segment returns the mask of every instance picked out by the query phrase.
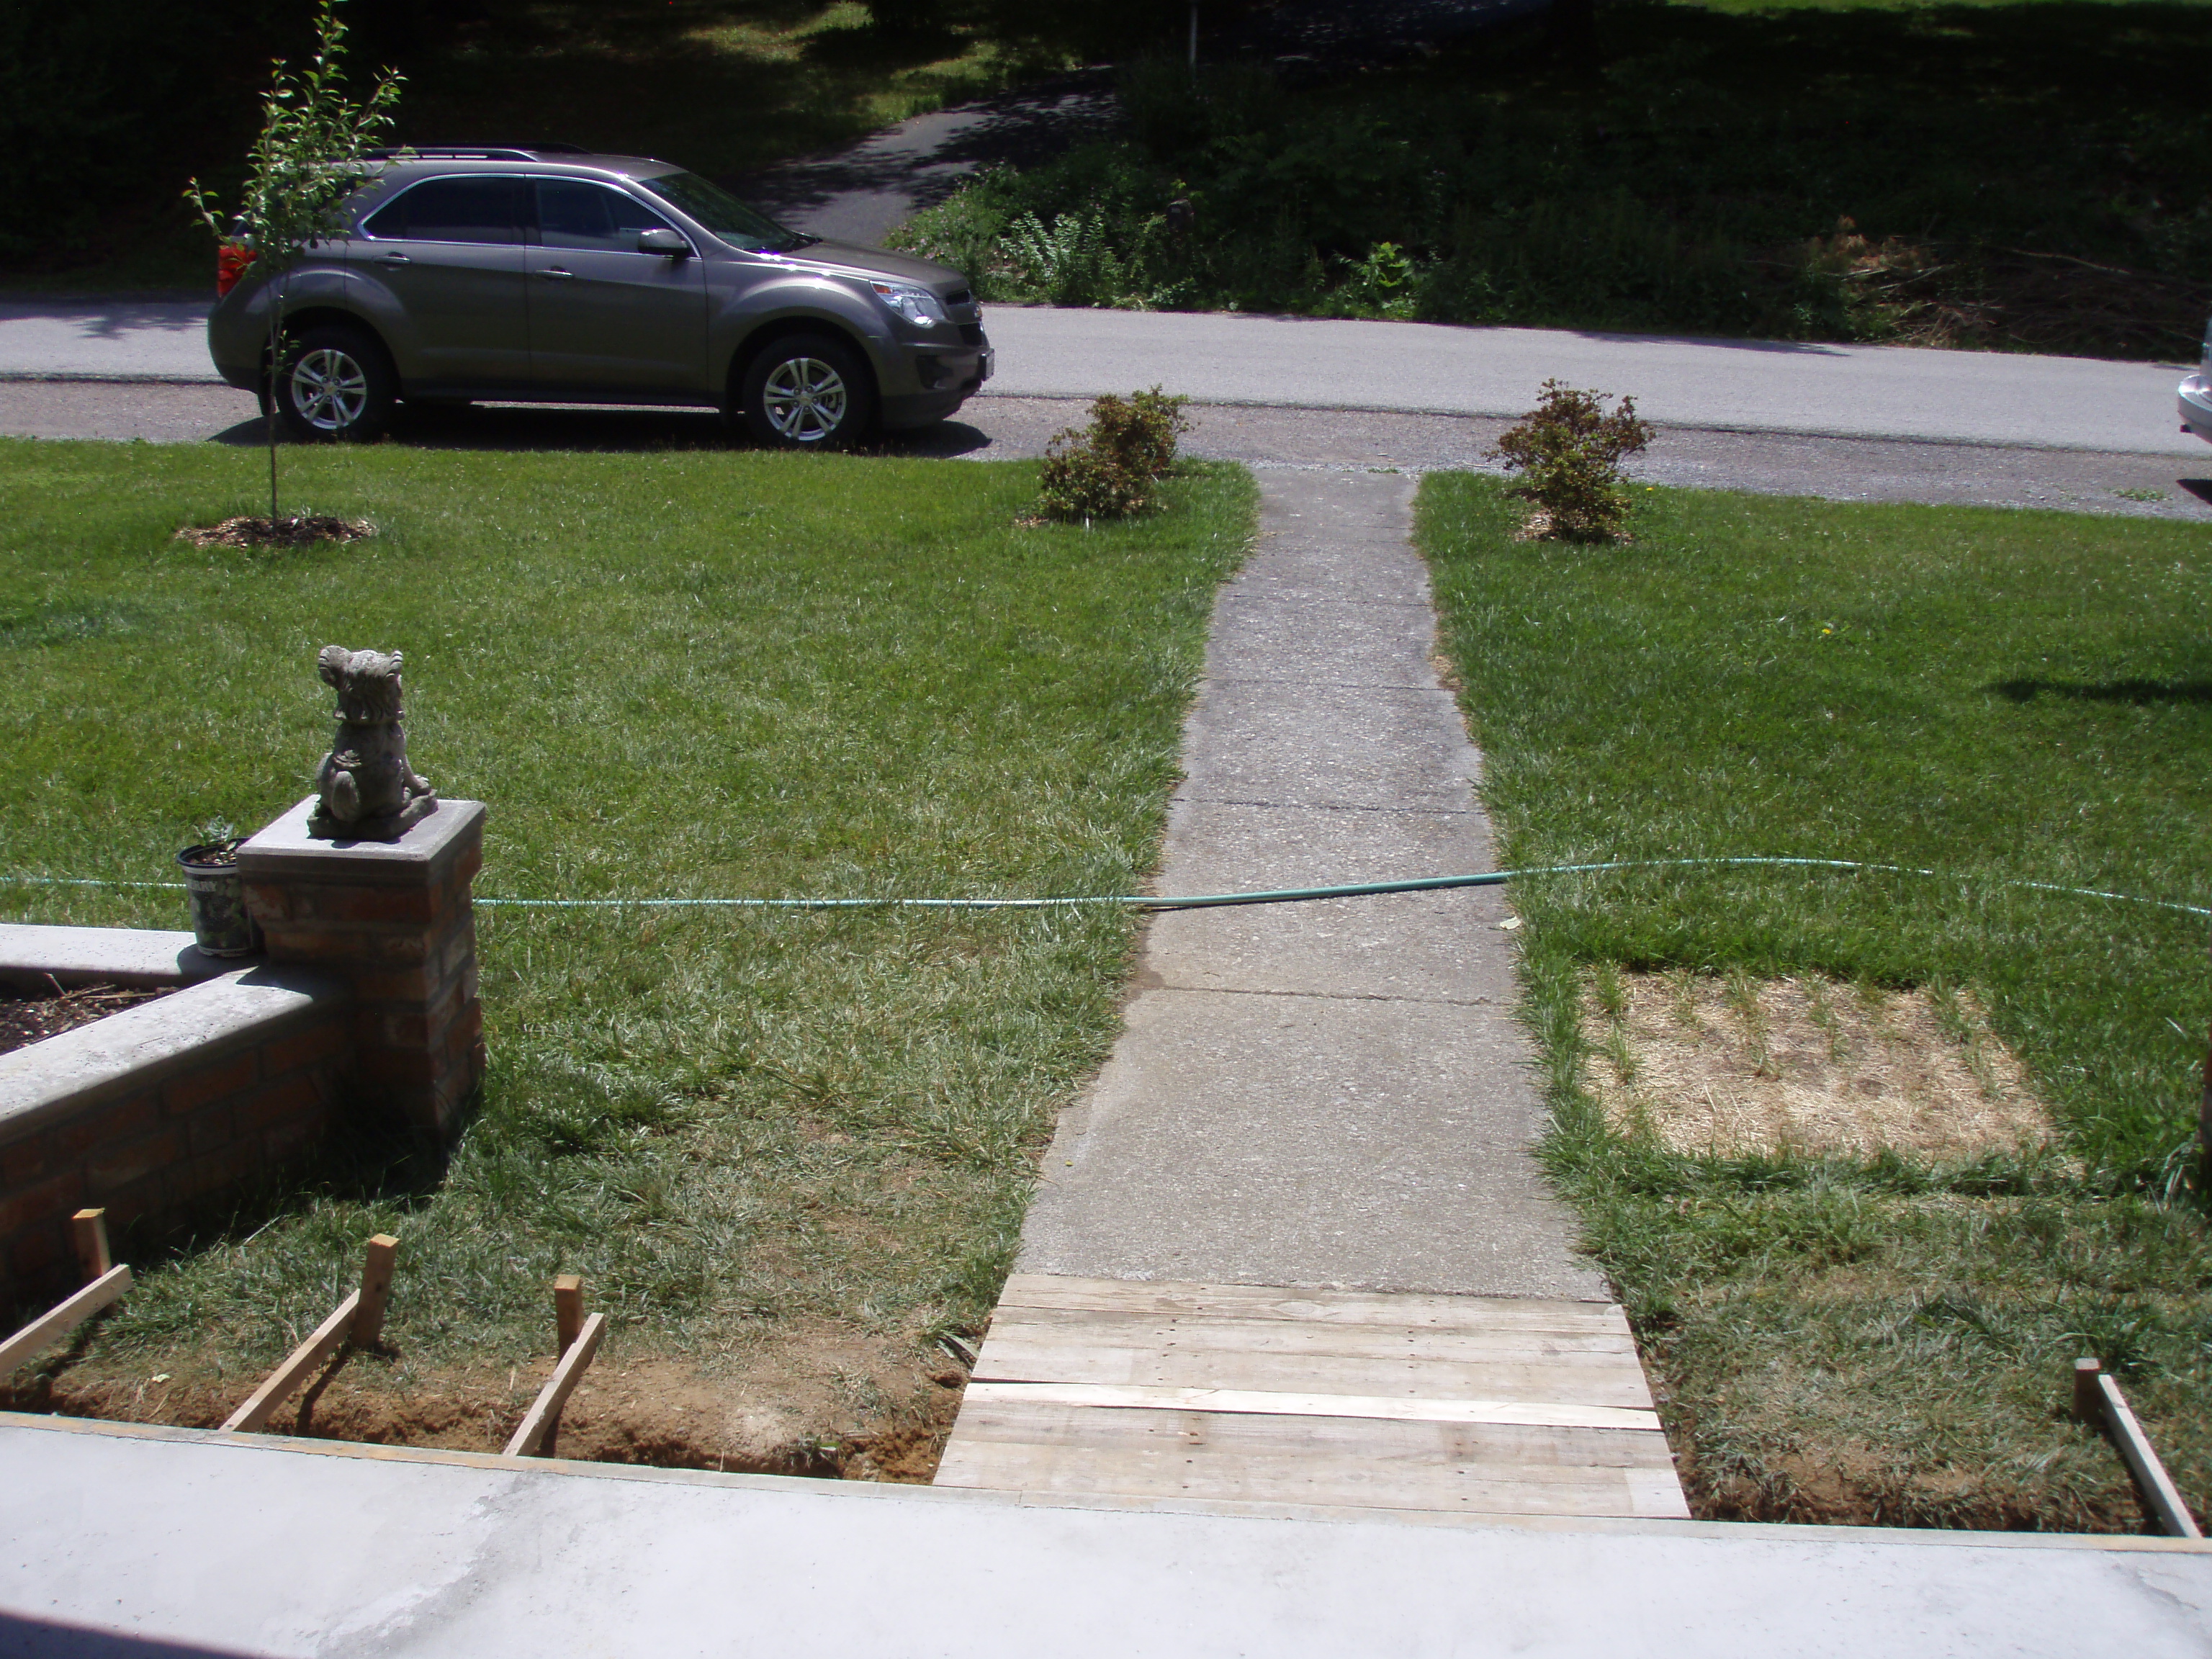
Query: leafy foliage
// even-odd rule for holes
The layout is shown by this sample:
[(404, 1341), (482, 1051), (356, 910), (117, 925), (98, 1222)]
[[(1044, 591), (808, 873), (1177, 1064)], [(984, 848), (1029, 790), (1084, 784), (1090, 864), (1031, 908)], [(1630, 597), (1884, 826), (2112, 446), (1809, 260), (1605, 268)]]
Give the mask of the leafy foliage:
[(2160, 359), (2191, 352), (2212, 301), (2212, 196), (2198, 159), (2212, 142), (2212, 112), (2189, 69), (2212, 53), (2212, 8), (2138, 0), (1896, 8), (1717, 0), (1703, 5), (1608, 7), (1603, 70), (1547, 57), (1539, 39), (1497, 30), (1419, 64), (1346, 75), (1140, 61), (1121, 76), (1128, 134), (1024, 171), (990, 173), (910, 223), (908, 245), (941, 252), (1005, 299), (1052, 297), (1008, 238), (1016, 222), (1077, 216), (1087, 228), (1092, 304), (1216, 308), (1773, 337), (2013, 346)]
[(276, 61), (264, 105), (264, 125), (252, 147), (238, 209), (228, 220), (196, 176), (185, 187), (185, 198), (219, 242), (235, 242), (252, 251), (264, 276), (280, 274), (295, 263), (308, 246), (334, 231), (337, 206), (377, 170), (367, 152), (392, 125), (401, 81), (393, 71), (380, 76), (366, 101), (356, 104), (344, 95), (343, 66), (346, 27), (337, 16), (337, 0), (319, 0), (315, 52), (306, 70), (295, 73), (283, 59)]
[(1602, 406), (1610, 395), (1571, 388), (1553, 378), (1544, 382), (1539, 407), (1499, 436), (1492, 453), (1524, 480), (1516, 492), (1535, 504), (1542, 522), (1533, 526), (1541, 535), (1561, 540), (1597, 542), (1616, 539), (1622, 532), (1629, 501), (1620, 484), (1620, 464), (1649, 446), (1652, 428), (1635, 414), (1633, 398), (1623, 398), (1618, 409), (1607, 412)]
[(1065, 428), (1052, 439), (1041, 472), (1041, 501), (1048, 517), (1066, 520), (1122, 518), (1151, 507), (1155, 481), (1168, 476), (1175, 465), (1177, 439), (1190, 429), (1186, 398), (1165, 396), (1158, 385), (1125, 398), (1109, 393), (1094, 400), (1088, 429)]

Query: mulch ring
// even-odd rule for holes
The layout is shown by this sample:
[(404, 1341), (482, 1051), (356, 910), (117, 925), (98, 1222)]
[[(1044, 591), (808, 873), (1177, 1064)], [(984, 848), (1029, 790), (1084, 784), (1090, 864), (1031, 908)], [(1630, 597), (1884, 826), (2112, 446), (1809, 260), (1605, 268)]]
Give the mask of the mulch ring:
[(263, 516), (234, 516), (210, 528), (187, 526), (178, 530), (175, 537), (203, 548), (219, 546), (242, 548), (282, 547), (295, 548), (325, 542), (349, 542), (374, 535), (374, 526), (367, 520), (346, 520), (325, 514), (274, 519)]
[(58, 986), (52, 993), (25, 994), (0, 990), (0, 1054), (5, 1054), (168, 994), (171, 988), (149, 989), (94, 984), (64, 990)]

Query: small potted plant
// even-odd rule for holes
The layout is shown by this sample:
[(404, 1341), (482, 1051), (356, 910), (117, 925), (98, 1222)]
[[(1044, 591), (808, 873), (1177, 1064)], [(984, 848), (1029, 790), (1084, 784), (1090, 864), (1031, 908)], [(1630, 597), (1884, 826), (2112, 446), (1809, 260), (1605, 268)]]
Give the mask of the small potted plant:
[(246, 908), (235, 855), (245, 837), (236, 835), (228, 823), (211, 823), (202, 827), (205, 841), (181, 850), (176, 859), (184, 873), (193, 931), (199, 951), (214, 957), (238, 957), (256, 953), (262, 948), (259, 930)]

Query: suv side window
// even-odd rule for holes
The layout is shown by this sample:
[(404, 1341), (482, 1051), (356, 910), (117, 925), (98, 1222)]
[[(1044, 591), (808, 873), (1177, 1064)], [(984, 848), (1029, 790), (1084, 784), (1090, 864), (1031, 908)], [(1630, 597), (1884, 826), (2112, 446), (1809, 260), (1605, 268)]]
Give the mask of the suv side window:
[(545, 247), (636, 252), (638, 232), (650, 228), (673, 228), (666, 221), (628, 195), (605, 185), (585, 180), (541, 179), (536, 182), (539, 239)]
[(483, 244), (510, 244), (520, 241), (527, 186), (525, 180), (502, 178), (459, 177), (429, 179), (411, 187), (365, 220), (362, 229), (369, 237), (380, 240), (412, 240)]

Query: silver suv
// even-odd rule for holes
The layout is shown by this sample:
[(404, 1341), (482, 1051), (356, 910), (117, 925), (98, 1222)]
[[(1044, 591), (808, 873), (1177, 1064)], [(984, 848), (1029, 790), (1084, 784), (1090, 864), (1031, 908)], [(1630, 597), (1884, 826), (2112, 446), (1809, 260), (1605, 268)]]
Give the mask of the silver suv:
[(371, 437), (385, 426), (398, 400), (453, 404), (475, 399), (718, 407), (770, 447), (842, 447), (872, 430), (923, 426), (951, 416), (992, 374), (994, 362), (968, 280), (941, 264), (807, 237), (773, 223), (708, 180), (663, 162), (545, 148), (401, 150), (343, 207), (341, 235), (317, 246), (279, 284), (246, 276), (218, 303), (209, 321), (210, 353), (225, 381), (245, 389), (265, 390), (271, 288), (282, 287), (283, 344), (276, 395), (282, 417), (300, 437)]

